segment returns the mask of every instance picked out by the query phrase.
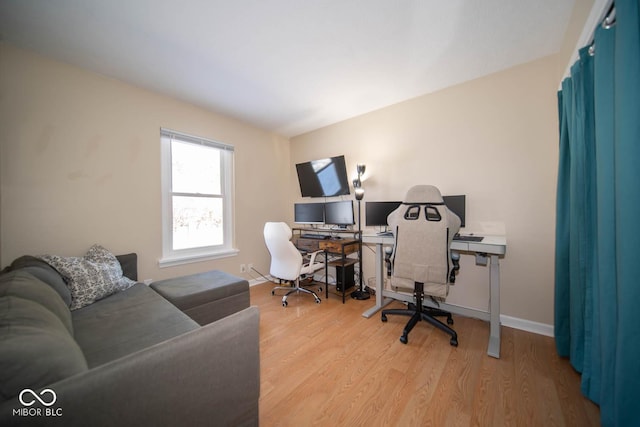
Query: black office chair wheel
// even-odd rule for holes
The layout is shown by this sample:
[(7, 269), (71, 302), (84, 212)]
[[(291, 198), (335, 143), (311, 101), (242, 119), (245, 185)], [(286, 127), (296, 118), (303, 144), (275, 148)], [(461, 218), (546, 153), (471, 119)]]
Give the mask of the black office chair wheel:
[(447, 319), (447, 324), (449, 325), (453, 325), (454, 323), (454, 322), (451, 316), (450, 315)]
[(315, 300), (316, 304), (320, 304), (321, 302), (321, 300), (322, 299), (318, 298)]
[(288, 302), (285, 300), (286, 301), (282, 301), (282, 305), (283, 307), (287, 307), (288, 306)]
[(321, 287), (319, 287), (318, 290), (318, 292), (322, 292), (323, 288)]
[(401, 336), (399, 340), (400, 340), (401, 343), (406, 344), (408, 343), (408, 337), (406, 335), (402, 335), (404, 336)]
[(386, 315), (383, 313), (381, 316), (381, 321), (383, 322), (387, 322), (387, 320), (388, 320)]
[(457, 347), (458, 345), (458, 340), (453, 338), (451, 338), (450, 343), (451, 346)]

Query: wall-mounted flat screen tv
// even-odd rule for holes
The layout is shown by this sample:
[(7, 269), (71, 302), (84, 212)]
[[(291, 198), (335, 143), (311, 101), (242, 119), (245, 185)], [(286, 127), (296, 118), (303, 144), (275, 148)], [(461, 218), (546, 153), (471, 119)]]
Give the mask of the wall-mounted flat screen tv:
[(305, 197), (330, 197), (350, 194), (349, 185), (344, 155), (302, 163), (296, 164), (296, 168), (302, 196)]

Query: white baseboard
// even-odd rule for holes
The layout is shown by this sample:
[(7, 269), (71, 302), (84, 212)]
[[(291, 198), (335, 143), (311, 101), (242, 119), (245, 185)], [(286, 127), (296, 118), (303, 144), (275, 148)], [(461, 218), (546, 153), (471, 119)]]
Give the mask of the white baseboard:
[(554, 337), (554, 327), (555, 326), (527, 320), (504, 315), (500, 316), (501, 325), (542, 335), (552, 337)]
[[(504, 315), (500, 315), (500, 323), (501, 325), (542, 335), (552, 337), (554, 336), (554, 327), (555, 326), (532, 321)], [(444, 303), (440, 303), (440, 306), (445, 310), (455, 314), (459, 314), (468, 317), (475, 318), (489, 322), (490, 321), (490, 317), (489, 313), (474, 308)]]
[(263, 278), (259, 279), (255, 279), (249, 280), (249, 285), (250, 287), (253, 286), (260, 284), (265, 283), (265, 279), (261, 279)]

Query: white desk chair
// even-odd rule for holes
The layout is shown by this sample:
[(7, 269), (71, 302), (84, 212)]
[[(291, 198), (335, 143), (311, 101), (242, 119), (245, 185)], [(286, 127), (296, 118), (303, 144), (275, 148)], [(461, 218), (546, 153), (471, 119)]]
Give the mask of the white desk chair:
[(264, 239), (271, 256), (270, 273), (273, 277), (291, 282), (294, 287), (276, 287), (271, 291), (274, 296), (276, 290), (285, 290), (289, 291), (282, 297), (282, 304), (285, 308), (288, 304), (287, 299), (290, 294), (303, 292), (313, 295), (316, 303), (320, 304), (321, 301), (317, 294), (309, 289), (303, 288), (300, 284), (301, 276), (312, 274), (316, 271), (324, 267), (324, 263), (315, 261), (317, 254), (324, 251), (317, 251), (310, 254), (309, 262), (305, 262), (302, 255), (291, 241), (292, 231), (286, 223), (280, 222), (266, 222), (264, 229)]

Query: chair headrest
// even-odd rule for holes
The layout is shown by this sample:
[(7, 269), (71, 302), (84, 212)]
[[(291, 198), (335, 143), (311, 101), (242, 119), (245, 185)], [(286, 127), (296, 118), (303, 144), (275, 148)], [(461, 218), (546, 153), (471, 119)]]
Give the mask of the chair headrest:
[(417, 185), (410, 188), (407, 192), (403, 200), (403, 204), (409, 204), (416, 203), (414, 204), (435, 203), (443, 203), (443, 199), (441, 194), (438, 188), (434, 186), (430, 185)]
[(264, 233), (265, 238), (269, 237), (269, 239), (279, 238), (285, 240), (290, 240), (292, 236), (292, 231), (290, 227), (286, 223), (282, 222), (265, 222)]

